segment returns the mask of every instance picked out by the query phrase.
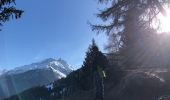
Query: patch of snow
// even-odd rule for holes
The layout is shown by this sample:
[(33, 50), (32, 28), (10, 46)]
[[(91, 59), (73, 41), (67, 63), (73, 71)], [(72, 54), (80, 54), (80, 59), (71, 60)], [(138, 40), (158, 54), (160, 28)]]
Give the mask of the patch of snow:
[(154, 73), (148, 72), (144, 72), (151, 77), (155, 77), (161, 81), (161, 82), (165, 82), (165, 80)]
[(52, 62), (57, 66), (61, 66), (63, 68), (65, 67), (60, 63), (57, 61)]
[(60, 78), (65, 78), (67, 76), (65, 74), (55, 69), (51, 66), (49, 66), (52, 70), (54, 72), (60, 75), (59, 78), (62, 79)]
[(52, 90), (54, 88), (53, 84), (50, 84), (45, 87), (49, 90)]
[(170, 95), (165, 95), (160, 97), (159, 96), (158, 100), (170, 100)]

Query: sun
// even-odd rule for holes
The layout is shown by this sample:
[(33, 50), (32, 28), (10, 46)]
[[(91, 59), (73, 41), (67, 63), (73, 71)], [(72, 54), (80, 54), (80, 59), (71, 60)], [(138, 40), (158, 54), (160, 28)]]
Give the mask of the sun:
[(158, 15), (158, 19), (160, 20), (160, 28), (159, 32), (162, 33), (166, 33), (170, 34), (170, 9), (166, 9), (166, 16), (164, 16), (161, 14)]

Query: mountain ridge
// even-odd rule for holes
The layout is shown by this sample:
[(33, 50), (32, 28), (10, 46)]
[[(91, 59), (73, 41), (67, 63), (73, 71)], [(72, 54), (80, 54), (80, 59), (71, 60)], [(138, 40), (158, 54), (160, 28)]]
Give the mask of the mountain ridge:
[(54, 67), (55, 65), (58, 66), (59, 66), (63, 68), (64, 70), (64, 66), (65, 67), (70, 70), (74, 70), (71, 65), (67, 64), (67, 62), (66, 61), (61, 59), (62, 58), (57, 59), (53, 58), (46, 58), (46, 59), (36, 62), (34, 62), (30, 64), (25, 65), (17, 67), (13, 68), (15, 69), (7, 70), (5, 69), (1, 71), (0, 72), (2, 72), (0, 75), (5, 74), (3, 73), (10, 74), (17, 74), (25, 72), (30, 70), (39, 69), (47, 68), (50, 66), (47, 66), (51, 64), (49, 63), (53, 63)]
[(70, 73), (73, 71), (72, 66), (68, 64), (65, 60), (59, 59), (50, 58), (37, 62), (31, 64), (18, 67), (17, 67), (11, 70), (7, 71), (6, 71), (0, 75), (0, 99), (5, 98), (3, 97), (8, 97), (15, 94), (19, 93), (25, 90), (36, 86), (40, 86), (43, 85), (48, 84), (59, 79), (64, 78)]

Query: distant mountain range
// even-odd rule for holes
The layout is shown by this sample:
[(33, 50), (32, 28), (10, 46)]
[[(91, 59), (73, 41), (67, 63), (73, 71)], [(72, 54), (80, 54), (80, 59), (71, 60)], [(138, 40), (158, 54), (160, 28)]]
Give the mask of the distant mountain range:
[(29, 64), (31, 65), (26, 65), (19, 67), (16, 68), (12, 70), (6, 71), (7, 70), (0, 71), (0, 99), (5, 98), (3, 97), (8, 97), (15, 94), (19, 93), (30, 88), (43, 85), (48, 84), (57, 80), (65, 77), (70, 73), (73, 71), (72, 65), (71, 67), (66, 61), (65, 61), (61, 59), (57, 59), (49, 58), (40, 62)]

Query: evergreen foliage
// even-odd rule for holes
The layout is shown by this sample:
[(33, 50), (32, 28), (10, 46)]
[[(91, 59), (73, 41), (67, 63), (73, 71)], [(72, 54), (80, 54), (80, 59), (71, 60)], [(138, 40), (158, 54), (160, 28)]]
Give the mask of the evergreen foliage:
[[(94, 79), (93, 81), (94, 76), (93, 75), (96, 70), (97, 70), (97, 66), (98, 66), (104, 70), (109, 65), (107, 59), (105, 55), (102, 55), (104, 54), (100, 51), (99, 50), (93, 38), (92, 43), (89, 47), (88, 51), (86, 52), (86, 56), (82, 66), (82, 77), (81, 75), (82, 79), (81, 77), (82, 81), (81, 82), (84, 88), (87, 89), (93, 88), (93, 87), (94, 82), (93, 84)], [(84, 84), (85, 83), (87, 84)]]
[[(156, 28), (152, 25), (153, 21), (158, 20), (157, 16), (160, 12), (164, 15), (166, 15), (166, 13), (163, 7), (169, 5), (170, 0), (99, 0), (99, 2), (103, 3), (107, 3), (111, 4), (111, 6), (101, 11), (97, 16), (98, 17), (106, 24), (92, 25), (92, 30), (99, 32), (104, 31), (109, 37), (109, 43), (107, 49), (108, 47), (109, 52), (120, 52), (121, 56), (123, 56), (123, 60), (122, 58), (121, 60), (124, 66), (132, 67), (137, 66), (142, 66), (142, 60), (137, 63), (135, 60), (140, 58), (143, 54), (148, 49), (144, 42), (144, 41), (148, 40), (148, 37), (151, 38), (155, 37), (156, 30), (160, 27), (159, 26)], [(143, 50), (141, 45), (145, 46), (145, 51), (141, 51)], [(108, 24), (106, 23), (111, 22)]]
[(2, 24), (4, 23), (10, 20), (11, 19), (15, 19), (13, 18), (17, 19), (20, 18), (23, 12), (22, 10), (16, 8), (15, 5), (16, 5), (15, 0), (0, 0), (0, 25), (4, 25)]

